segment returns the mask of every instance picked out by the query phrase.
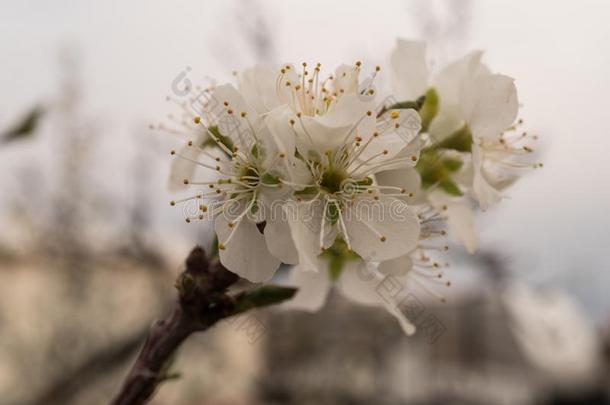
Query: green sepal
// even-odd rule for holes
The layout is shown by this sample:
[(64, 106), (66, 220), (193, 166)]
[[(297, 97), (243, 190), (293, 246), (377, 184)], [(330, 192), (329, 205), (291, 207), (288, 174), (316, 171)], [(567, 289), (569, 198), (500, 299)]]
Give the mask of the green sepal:
[(431, 122), (437, 114), (439, 109), (439, 100), (437, 92), (433, 87), (427, 90), (425, 95), (423, 104), (419, 110), (420, 118), (421, 118), (422, 132), (427, 131)]
[(455, 172), (462, 168), (463, 164), (463, 161), (457, 158), (453, 157), (446, 157), (442, 159), (442, 164), (445, 168), (451, 172)]
[(462, 152), (472, 152), (472, 135), (470, 130), (468, 126), (464, 125), (462, 128), (456, 131), (452, 134), (434, 146), (435, 148), (450, 149)]
[(382, 116), (384, 114), (388, 111), (395, 109), (413, 109), (419, 111), (425, 102), (425, 96), (420, 96), (417, 100), (413, 101), (403, 101), (397, 102), (387, 107), (384, 106), (378, 114), (378, 116)]
[(417, 164), (416, 169), (420, 175), (421, 179), (422, 188), (427, 189), (432, 186), (438, 185), (440, 189), (453, 196), (461, 196), (462, 193), (458, 185), (452, 180), (451, 175), (462, 167), (463, 163), (461, 160), (455, 157), (443, 157), (441, 152), (434, 148), (423, 151)]
[(297, 293), (297, 288), (275, 286), (273, 285), (264, 285), (253, 290), (245, 291), (239, 294), (235, 298), (235, 304), (234, 313), (237, 314), (255, 308), (277, 304), (291, 298)]
[(425, 96), (421, 96), (418, 100), (414, 101), (404, 101), (398, 102), (394, 104), (387, 108), (388, 110), (399, 109), (413, 109), (419, 111), (421, 108), (425, 100)]
[(447, 171), (440, 162), (440, 158), (439, 154), (436, 150), (433, 149), (429, 150), (425, 150), (420, 154), (420, 158), (416, 166), (416, 169), (420, 175), (422, 183), (422, 188), (426, 189), (433, 185), (438, 183), (447, 177)]
[(256, 144), (254, 144), (251, 149), (251, 153), (253, 157), (258, 158), (259, 156), (259, 152), (258, 145)]
[(444, 191), (449, 194), (453, 196), (462, 196), (462, 193), (456, 183), (449, 179), (446, 179), (439, 182), (439, 187)]
[[(233, 143), (230, 138), (221, 134), (218, 126), (209, 126), (207, 129), (213, 136), (229, 150), (233, 150)], [(200, 145), (201, 148), (217, 146), (216, 141), (210, 137), (206, 139), (202, 145)]]
[(360, 259), (360, 256), (354, 252), (349, 250), (346, 242), (339, 238), (333, 243), (333, 245), (324, 251), (320, 256), (322, 258), (328, 261), (329, 267), (329, 277), (334, 283), (340, 276), (345, 264), (349, 261)]

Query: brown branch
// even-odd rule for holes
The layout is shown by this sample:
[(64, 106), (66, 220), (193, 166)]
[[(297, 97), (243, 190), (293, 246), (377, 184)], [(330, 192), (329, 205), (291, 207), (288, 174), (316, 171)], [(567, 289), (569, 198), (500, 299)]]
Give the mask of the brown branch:
[(217, 260), (209, 261), (200, 247), (195, 247), (186, 260), (186, 270), (178, 277), (176, 284), (179, 294), (179, 302), (170, 316), (163, 320), (155, 322), (151, 328), (147, 339), (138, 356), (119, 393), (113, 401), (112, 405), (125, 405), (144, 404), (151, 398), (160, 382), (168, 378), (167, 371), (169, 361), (183, 341), (193, 333), (206, 330), (222, 319), (256, 308), (279, 303), (293, 297), (297, 289), (272, 286), (266, 286), (234, 295), (228, 295), (227, 290), (239, 277), (225, 269)]

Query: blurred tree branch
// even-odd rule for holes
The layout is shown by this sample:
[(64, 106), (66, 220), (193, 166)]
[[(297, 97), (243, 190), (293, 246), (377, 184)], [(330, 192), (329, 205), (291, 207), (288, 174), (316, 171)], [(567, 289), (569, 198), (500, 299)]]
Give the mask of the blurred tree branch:
[(179, 298), (179, 302), (170, 316), (153, 324), (146, 341), (140, 352), (119, 393), (113, 401), (112, 405), (123, 405), (144, 404), (151, 398), (160, 383), (172, 377), (168, 372), (169, 363), (181, 343), (194, 333), (207, 330), (220, 320), (252, 309), (280, 303), (295, 296), (296, 289), (287, 287), (265, 286), (233, 295), (227, 294), (227, 289), (238, 281), (239, 277), (225, 269), (217, 259), (208, 260), (202, 247), (195, 247), (186, 260), (186, 269), (178, 278), (176, 282)]
[(4, 131), (0, 135), (0, 141), (3, 143), (8, 143), (15, 140), (25, 138), (33, 135), (39, 124), (40, 120), (44, 113), (43, 107), (36, 106), (29, 110), (27, 114), (17, 122), (10, 128)]

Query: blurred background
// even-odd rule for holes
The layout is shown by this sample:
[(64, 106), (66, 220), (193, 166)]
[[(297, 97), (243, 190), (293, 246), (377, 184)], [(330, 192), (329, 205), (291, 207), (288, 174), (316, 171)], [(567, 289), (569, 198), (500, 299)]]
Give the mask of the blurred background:
[[(52, 2), (25, 0), (0, 3), (0, 385), (0, 404), (104, 404), (115, 394), (152, 320), (166, 314), (174, 298), (173, 281), (192, 245), (210, 241), (210, 228), (202, 223), (186, 225), (181, 212), (167, 204), (177, 195), (168, 191), (169, 150), (181, 146), (185, 139), (171, 124), (179, 109), (164, 100), (188, 80), (203, 85), (231, 80), (232, 72), (257, 64), (321, 62), (326, 69), (361, 59), (369, 69), (378, 64), (388, 73), (388, 56), (397, 36), (428, 40), (430, 57), (437, 68), (472, 49), (483, 49), (490, 68), (516, 78), (526, 130), (540, 135), (544, 169), (530, 172), (510, 190), (510, 199), (476, 218), (482, 244), (479, 254), (469, 256), (455, 243), (447, 257), (452, 285), (445, 305), (426, 295), (417, 296), (412, 314), (421, 332), (406, 338), (386, 312), (346, 302), (336, 295), (319, 314), (264, 311), (237, 318), (187, 342), (172, 368), (182, 376), (163, 385), (153, 404), (609, 404), (610, 368), (610, 235), (610, 158), (610, 122), (607, 111), (610, 57), (610, 4), (605, 1), (324, 1), (87, 1), (65, 0)], [(389, 89), (386, 75), (377, 84)]]

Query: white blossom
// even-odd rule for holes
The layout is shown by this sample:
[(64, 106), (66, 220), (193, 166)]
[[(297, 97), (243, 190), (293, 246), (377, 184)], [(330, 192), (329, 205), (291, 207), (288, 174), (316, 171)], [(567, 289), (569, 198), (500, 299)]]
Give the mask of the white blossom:
[(374, 185), (374, 173), (398, 167), (412, 167), (418, 159), (417, 137), (420, 127), (419, 115), (413, 110), (390, 111), (386, 120), (378, 120), (375, 111), (374, 90), (370, 81), (363, 85), (358, 82), (359, 64), (353, 67), (340, 66), (330, 78), (322, 80), (319, 76), (320, 69), (317, 65), (310, 74), (305, 65), (301, 74), (297, 75), (291, 65), (285, 66), (278, 81), (278, 89), (289, 89), (281, 93), (288, 107), (286, 115), (276, 127), (281, 134), (292, 134), (297, 153), (306, 163), (311, 181), (307, 183), (291, 184), (299, 189), (295, 194), (295, 204), (286, 207), (292, 236), (298, 253), (298, 262), (304, 269), (317, 270), (317, 257), (339, 237), (346, 242), (347, 246), (367, 261), (387, 260), (409, 252), (415, 247), (419, 233), (419, 222), (404, 200), (397, 198), (407, 193), (402, 187)]
[[(210, 170), (217, 177), (210, 180), (201, 181), (190, 178), (182, 179), (189, 186), (201, 187), (205, 190), (181, 201), (205, 201), (199, 205), (200, 212), (187, 218), (187, 222), (214, 218), (221, 263), (230, 270), (252, 281), (266, 281), (272, 277), (282, 258), (274, 255), (285, 236), (276, 231), (272, 216), (267, 217), (272, 203), (288, 196), (292, 190), (282, 182), (296, 180), (293, 176), (299, 164), (294, 157), (294, 148), (290, 137), (280, 138), (273, 136), (271, 126), (278, 120), (273, 117), (282, 111), (270, 111), (265, 115), (261, 115), (247, 103), (241, 93), (231, 85), (222, 85), (213, 90), (202, 114), (194, 119), (217, 145), (215, 153), (201, 149), (195, 144), (189, 143), (188, 148), (196, 148), (200, 160), (192, 159), (190, 154), (171, 151), (176, 158)], [(269, 230), (263, 233), (260, 229), (264, 225)]]
[(429, 111), (424, 103), (422, 113), (431, 115), (425, 118), (426, 122), (427, 141), (423, 148), (435, 148), (437, 159), (454, 156), (461, 166), (453, 171), (449, 182), (442, 184), (426, 184), (425, 194), (432, 205), (446, 216), (450, 227), (456, 234), (469, 252), (474, 252), (478, 244), (474, 224), (474, 217), (468, 195), (475, 198), (483, 210), (503, 199), (502, 190), (517, 179), (522, 168), (539, 167), (524, 156), (533, 151), (526, 143), (533, 138), (525, 133), (518, 134), (517, 129), (521, 121), (516, 122), (519, 105), (514, 80), (507, 76), (493, 73), (481, 62), (482, 52), (475, 51), (448, 65), (434, 75), (426, 60), (425, 43), (399, 39), (391, 57), (395, 96), (401, 100), (414, 100), (427, 94)]

